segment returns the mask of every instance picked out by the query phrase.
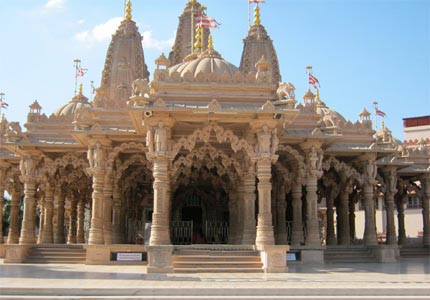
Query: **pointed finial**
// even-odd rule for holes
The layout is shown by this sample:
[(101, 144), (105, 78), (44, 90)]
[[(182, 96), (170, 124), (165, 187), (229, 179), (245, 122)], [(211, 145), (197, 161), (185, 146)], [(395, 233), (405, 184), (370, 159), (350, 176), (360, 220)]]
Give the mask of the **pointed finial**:
[(385, 128), (385, 123), (383, 119), (382, 121), (382, 125), (381, 123), (382, 129), (383, 131)]
[(199, 3), (195, 0), (189, 0), (188, 5), (195, 6)]
[(316, 102), (319, 103), (320, 101), (320, 94), (319, 89), (316, 89)]
[(210, 34), (208, 38), (208, 49), (212, 50), (214, 49), (213, 44), (213, 38), (211, 34)]
[(254, 25), (260, 25), (261, 23), (260, 14), (260, 10), (259, 6), (256, 6), (254, 10)]
[(132, 4), (130, 0), (128, 0), (126, 4), (125, 11), (125, 20), (131, 20), (132, 18)]
[(4, 113), (2, 113), (1, 120), (0, 124), (1, 123), (4, 123), (5, 121), (5, 117)]
[(83, 93), (83, 85), (81, 82), (79, 89), (79, 95), (82, 95)]
[(202, 47), (201, 41), (202, 39), (202, 28), (200, 24), (196, 29), (196, 34), (195, 38), (194, 49), (200, 50)]

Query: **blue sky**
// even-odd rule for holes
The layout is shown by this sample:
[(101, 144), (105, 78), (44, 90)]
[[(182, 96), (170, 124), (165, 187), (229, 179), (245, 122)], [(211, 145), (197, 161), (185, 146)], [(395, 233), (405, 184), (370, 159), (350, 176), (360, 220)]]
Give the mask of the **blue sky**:
[[(402, 118), (415, 116), (430, 115), (430, 1), (424, 0), (267, 0), (261, 7), (261, 19), (273, 41), (279, 58), (282, 80), (292, 82), (297, 88), (296, 95), (303, 95), (307, 88), (306, 65), (312, 65), (316, 76), (321, 84), (321, 97), (326, 104), (354, 123), (363, 107), (372, 112), (372, 102), (377, 101), (380, 109), (387, 114), (385, 122), (397, 138), (403, 139)], [(74, 76), (73, 59), (80, 58), (88, 72), (82, 79), (85, 94), (91, 98), (90, 80), (99, 85), (107, 48), (112, 34), (123, 15), (123, 0), (30, 0), (10, 1), (0, 0), (0, 92), (5, 93), (9, 109), (4, 111), (8, 120), (24, 123), (31, 104), (36, 98), (43, 107), (43, 113), (49, 115), (57, 108), (71, 99), (74, 92)], [(163, 51), (167, 56), (173, 42), (179, 17), (188, 0), (133, 0), (133, 18), (137, 23), (144, 38), (145, 59), (152, 74), (155, 60)], [(242, 40), (247, 34), (247, 0), (200, 0), (202, 4), (208, 7), (207, 13), (223, 25), (213, 31), (215, 48), (230, 62), (239, 66), (243, 44)]]

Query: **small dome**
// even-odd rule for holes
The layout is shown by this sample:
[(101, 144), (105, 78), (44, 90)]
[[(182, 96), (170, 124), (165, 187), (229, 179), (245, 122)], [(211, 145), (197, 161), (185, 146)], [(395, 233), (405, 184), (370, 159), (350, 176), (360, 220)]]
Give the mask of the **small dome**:
[(182, 78), (188, 71), (195, 77), (200, 73), (209, 74), (213, 72), (221, 75), (226, 72), (232, 76), (239, 70), (236, 66), (229, 62), (223, 59), (216, 51), (212, 50), (208, 50), (201, 54), (197, 59), (190, 60), (172, 67), (168, 69), (170, 75), (175, 72), (178, 72)]
[(324, 123), (326, 127), (338, 126), (340, 122), (345, 124), (346, 120), (340, 113), (327, 107), (318, 106), (316, 111), (319, 116), (320, 114), (321, 119)]
[(93, 106), (88, 102), (88, 98), (83, 95), (81, 93), (72, 98), (70, 102), (58, 108), (54, 113), (54, 115), (58, 117), (61, 116), (66, 116), (64, 117), (72, 116), (74, 115), (76, 111), (83, 107), (87, 107), (91, 108)]

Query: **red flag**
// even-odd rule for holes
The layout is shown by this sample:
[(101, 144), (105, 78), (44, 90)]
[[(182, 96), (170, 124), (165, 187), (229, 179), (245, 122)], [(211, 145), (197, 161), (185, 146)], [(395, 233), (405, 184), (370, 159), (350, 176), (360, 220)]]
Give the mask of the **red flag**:
[(382, 117), (384, 117), (387, 115), (385, 113), (377, 108), (375, 108), (375, 114)]
[(219, 23), (214, 19), (206, 15), (202, 14), (197, 14), (199, 15), (195, 15), (195, 20), (196, 24), (195, 27), (201, 26), (201, 27), (206, 29), (209, 28), (218, 28), (221, 24)]
[(313, 85), (316, 90), (317, 88), (317, 83), (319, 88), (320, 86), (318, 79), (316, 77), (309, 73), (309, 84)]
[(249, 3), (265, 3), (265, 0), (249, 0)]
[(6, 101), (1, 100), (0, 103), (1, 108), (3, 108), (7, 109), (8, 107), (8, 103), (4, 102)]
[(83, 69), (85, 68), (78, 67), (76, 70), (76, 77), (83, 77), (88, 70), (89, 69)]

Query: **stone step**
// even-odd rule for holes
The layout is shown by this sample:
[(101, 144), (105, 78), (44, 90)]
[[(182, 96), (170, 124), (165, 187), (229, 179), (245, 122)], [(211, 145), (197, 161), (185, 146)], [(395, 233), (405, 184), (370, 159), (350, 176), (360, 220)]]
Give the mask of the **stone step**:
[(223, 272), (238, 272), (255, 272), (259, 273), (263, 272), (263, 267), (259, 253), (260, 252), (250, 249), (230, 249), (223, 247), (224, 248), (204, 249), (197, 249), (193, 248), (189, 249), (182, 249), (174, 251), (173, 260), (173, 268), (175, 273), (201, 273), (214, 272), (218, 273)]
[(178, 251), (174, 251), (173, 255), (188, 256), (202, 255), (213, 256), (259, 256), (259, 253), (256, 251), (220, 251), (200, 250), (180, 250)]
[(174, 273), (263, 273), (263, 269), (258, 267), (253, 267), (255, 268), (249, 267), (233, 267), (235, 268), (229, 267), (217, 268), (205, 267), (195, 267), (192, 266), (188, 267), (174, 268)]
[(423, 257), (430, 256), (430, 249), (428, 248), (423, 247), (419, 248), (415, 248), (411, 247), (412, 248), (400, 248), (400, 256), (403, 257)]
[(373, 255), (368, 249), (364, 248), (327, 248), (324, 252), (324, 261), (327, 263), (372, 263), (376, 262), (376, 259)]
[(175, 261), (174, 263), (173, 261), (173, 267), (176, 268), (186, 268), (190, 267), (195, 268), (236, 268), (262, 268), (262, 263), (260, 262), (222, 262), (206, 261), (200, 262), (202, 261), (191, 261), (179, 262)]
[(239, 261), (237, 262), (244, 261), (261, 261), (261, 260), (260, 256), (228, 256), (220, 255), (222, 256), (214, 255), (175, 255), (175, 261), (206, 261), (210, 260), (215, 261)]
[(35, 264), (37, 263), (42, 264), (46, 263), (57, 264), (71, 264), (84, 263), (86, 259), (86, 250), (81, 246), (72, 246), (64, 247), (64, 245), (60, 247), (44, 247), (46, 246), (41, 247), (39, 246), (32, 249), (28, 257), (23, 261), (26, 263), (31, 263)]

